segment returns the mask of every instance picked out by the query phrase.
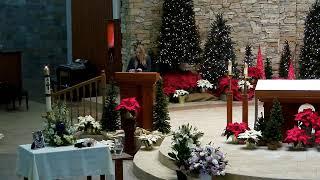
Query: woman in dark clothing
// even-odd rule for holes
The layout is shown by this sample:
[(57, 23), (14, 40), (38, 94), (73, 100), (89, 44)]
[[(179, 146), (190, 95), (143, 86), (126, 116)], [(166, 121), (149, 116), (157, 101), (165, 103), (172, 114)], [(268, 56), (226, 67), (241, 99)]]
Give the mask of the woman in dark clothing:
[(151, 71), (151, 58), (146, 54), (145, 50), (141, 44), (137, 46), (135, 52), (135, 56), (130, 59), (127, 69), (127, 72), (147, 72)]

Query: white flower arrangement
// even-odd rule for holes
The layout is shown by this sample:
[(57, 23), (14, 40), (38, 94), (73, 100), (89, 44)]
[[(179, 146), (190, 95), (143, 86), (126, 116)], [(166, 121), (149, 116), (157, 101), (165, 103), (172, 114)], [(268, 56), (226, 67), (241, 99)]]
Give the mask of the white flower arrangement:
[(238, 139), (243, 139), (247, 142), (252, 143), (256, 143), (259, 139), (262, 136), (261, 131), (251, 130), (246, 130), (245, 132), (238, 135)]
[(253, 88), (253, 84), (252, 86), (249, 81), (246, 81), (246, 83), (245, 82), (244, 80), (239, 80), (238, 82), (238, 86), (240, 89), (244, 89), (244, 85), (246, 84), (247, 86), (248, 90), (249, 89)]
[(182, 90), (175, 90), (175, 94), (174, 92), (173, 97), (175, 97), (184, 96), (189, 94), (189, 92), (181, 89)]
[(197, 81), (197, 87), (203, 88), (206, 89), (212, 89), (213, 88), (213, 84), (209, 82), (210, 81), (203, 79), (201, 79)]
[(1, 132), (0, 134), (0, 141), (3, 137), (4, 139), (4, 136)]
[(140, 138), (138, 138), (145, 147), (146, 148), (151, 148), (153, 147), (153, 143), (154, 144), (159, 140), (157, 139), (161, 139), (161, 136), (154, 134), (144, 134), (140, 136), (138, 137)]
[(79, 123), (74, 125), (75, 128), (79, 131), (83, 131), (89, 133), (97, 134), (100, 133), (101, 127), (100, 123), (94, 119), (91, 115), (86, 115), (88, 116), (82, 117), (83, 116), (78, 117), (79, 121)]

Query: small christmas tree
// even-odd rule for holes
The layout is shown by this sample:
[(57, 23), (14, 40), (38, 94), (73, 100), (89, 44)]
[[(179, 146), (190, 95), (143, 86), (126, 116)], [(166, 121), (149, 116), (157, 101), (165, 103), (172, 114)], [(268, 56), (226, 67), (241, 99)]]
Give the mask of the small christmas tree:
[(261, 77), (261, 79), (266, 79), (265, 75), (264, 66), (262, 54), (260, 46), (259, 46), (257, 58), (256, 68), (260, 71)]
[(261, 131), (262, 136), (261, 137), (259, 140), (260, 140), (261, 145), (265, 145), (266, 141), (266, 139), (264, 137), (266, 126), (267, 121), (265, 119), (262, 112), (261, 111), (261, 116), (258, 118), (254, 128), (257, 131)]
[(244, 62), (248, 64), (248, 68), (249, 67), (255, 66), (253, 64), (253, 58), (252, 49), (251, 45), (247, 45), (245, 49), (245, 53)]
[(291, 53), (289, 44), (287, 40), (285, 42), (281, 56), (279, 67), (279, 77), (282, 78), (286, 79), (288, 76), (289, 63), (291, 58)]
[(160, 29), (159, 48), (159, 56), (156, 63), (160, 66), (167, 65), (171, 68), (177, 68), (178, 65), (182, 63), (199, 63), (200, 59), (200, 54), (201, 50), (200, 45), (200, 38), (198, 30), (196, 26), (194, 9), (193, 0), (164, 0), (163, 7), (162, 24)]
[(273, 74), (271, 62), (269, 58), (266, 58), (265, 67), (265, 73), (266, 79), (272, 79)]
[(115, 84), (112, 80), (110, 84), (111, 85), (109, 89), (107, 90), (105, 104), (103, 108), (103, 112), (101, 120), (101, 124), (102, 130), (109, 131), (114, 131), (119, 129), (120, 125), (120, 116), (119, 111), (116, 111), (115, 109), (117, 105), (116, 101), (117, 99), (118, 94), (115, 88)]
[(280, 102), (276, 99), (274, 99), (273, 104), (273, 106), (271, 110), (269, 120), (267, 121), (263, 137), (267, 140), (268, 143), (277, 143), (282, 140), (282, 127), (284, 120), (281, 108)]
[(154, 129), (166, 134), (170, 132), (170, 128), (171, 128), (169, 121), (170, 119), (168, 109), (168, 101), (163, 91), (163, 82), (164, 81), (160, 80), (157, 82), (156, 91), (156, 97), (155, 104), (153, 108), (153, 125)]
[(310, 9), (310, 11), (306, 18), (305, 22), (305, 26), (303, 44), (300, 54), (300, 78), (305, 79), (319, 79), (320, 77), (320, 43), (320, 4), (319, 0), (316, 0), (316, 1)]
[(217, 89), (218, 83), (219, 78), (223, 76), (227, 73), (227, 68), (229, 60), (232, 62), (233, 68), (233, 73), (237, 75), (238, 71), (236, 68), (234, 48), (233, 46), (234, 42), (232, 40), (230, 35), (231, 33), (231, 27), (228, 25), (226, 25), (226, 20), (224, 20), (222, 14), (216, 14), (216, 20), (211, 24), (211, 28), (205, 46), (203, 58), (204, 62), (203, 62), (201, 67), (201, 71), (203, 78), (209, 80), (213, 85), (213, 89)]
[(289, 65), (288, 75), (288, 79), (292, 80), (296, 79), (295, 75), (295, 71), (293, 65), (292, 60), (290, 60)]

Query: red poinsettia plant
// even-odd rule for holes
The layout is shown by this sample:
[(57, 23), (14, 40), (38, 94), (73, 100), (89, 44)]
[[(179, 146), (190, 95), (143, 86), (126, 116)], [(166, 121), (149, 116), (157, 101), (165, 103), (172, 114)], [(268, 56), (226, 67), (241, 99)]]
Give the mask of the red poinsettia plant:
[(247, 130), (251, 130), (250, 129), (246, 123), (240, 123), (237, 122), (233, 123), (228, 123), (226, 127), (225, 131), (223, 135), (228, 137), (227, 138), (227, 139), (232, 135), (236, 136), (234, 137), (239, 137), (237, 136), (241, 133), (243, 133)]
[(134, 115), (137, 114), (140, 108), (140, 106), (138, 102), (135, 97), (131, 97), (133, 98), (128, 98), (122, 99), (119, 105), (117, 106), (116, 106), (115, 110), (127, 111), (131, 113), (132, 115), (134, 112)]
[(315, 136), (315, 143), (319, 145), (320, 145), (320, 131), (316, 131)]
[(262, 74), (260, 70), (256, 67), (249, 67), (248, 70), (248, 76), (254, 79), (261, 79), (262, 78)]
[(295, 119), (294, 120), (298, 121), (299, 125), (299, 126), (306, 127), (311, 127), (316, 129), (320, 128), (318, 126), (319, 117), (317, 113), (312, 110), (313, 109), (307, 108), (309, 109), (304, 109), (304, 110), (295, 115)]
[(284, 141), (284, 142), (289, 143), (293, 143), (293, 144), (295, 147), (299, 145), (299, 144), (305, 146), (308, 142), (308, 141), (311, 137), (307, 135), (306, 131), (302, 129), (298, 128), (300, 127), (295, 126), (294, 128), (287, 131), (286, 133), (287, 135)]
[(187, 71), (185, 72), (170, 72), (163, 75), (164, 89), (164, 93), (168, 96), (174, 94), (176, 89), (177, 90), (180, 89), (187, 90), (191, 88), (196, 88), (197, 86), (197, 81), (201, 78), (199, 74), (190, 72), (191, 71)]

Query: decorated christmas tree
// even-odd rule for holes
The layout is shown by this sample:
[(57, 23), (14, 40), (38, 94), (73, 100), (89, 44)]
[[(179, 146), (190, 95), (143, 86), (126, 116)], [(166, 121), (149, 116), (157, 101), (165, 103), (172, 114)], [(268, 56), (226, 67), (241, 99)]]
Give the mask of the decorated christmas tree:
[(300, 78), (305, 79), (316, 79), (320, 78), (320, 39), (320, 1), (316, 0), (316, 1), (310, 9), (310, 11), (306, 18), (305, 22), (305, 26), (303, 44), (300, 54)]
[(292, 80), (296, 79), (295, 74), (295, 70), (294, 69), (292, 60), (291, 59), (289, 63), (288, 78), (286, 78)]
[(248, 64), (248, 68), (249, 67), (255, 66), (253, 64), (253, 58), (252, 49), (251, 45), (247, 45), (245, 49), (245, 53), (244, 62)]
[(101, 120), (101, 124), (102, 130), (109, 131), (114, 131), (119, 129), (120, 125), (120, 116), (119, 111), (115, 111), (115, 107), (117, 106), (116, 99), (117, 101), (117, 96), (118, 94), (115, 88), (115, 84), (112, 80), (110, 84), (112, 84), (111, 85), (106, 94), (105, 106), (103, 108), (103, 112)]
[(266, 79), (272, 79), (273, 74), (271, 62), (269, 58), (266, 58), (265, 67), (264, 66), (265, 70), (265, 73)]
[(263, 135), (264, 139), (266, 139), (268, 143), (272, 143), (281, 141), (282, 139), (282, 127), (284, 120), (280, 103), (277, 99), (274, 99), (273, 104), (273, 106), (270, 113), (269, 119), (266, 123), (265, 129)]
[(281, 78), (285, 78), (285, 80), (288, 76), (289, 63), (291, 58), (291, 53), (289, 44), (287, 40), (285, 42), (281, 56), (279, 67), (279, 77)]
[(169, 121), (170, 119), (168, 109), (168, 101), (163, 91), (163, 82), (164, 81), (160, 80), (157, 82), (156, 91), (156, 97), (155, 104), (153, 108), (153, 121), (154, 119), (153, 125), (154, 129), (166, 134), (170, 132), (170, 128), (171, 128)]
[(200, 46), (199, 33), (196, 26), (195, 21), (195, 14), (193, 10), (194, 9), (193, 0), (164, 0), (163, 7), (162, 23), (160, 31), (159, 48), (159, 56), (156, 63), (162, 65), (166, 65), (172, 68), (176, 68), (179, 64), (183, 63), (187, 63), (191, 64), (195, 63), (199, 63), (200, 59), (200, 54), (201, 50)]
[(230, 36), (231, 31), (231, 27), (228, 25), (226, 25), (226, 20), (224, 20), (222, 14), (217, 14), (216, 19), (211, 25), (211, 27), (205, 47), (203, 57), (204, 62), (203, 62), (201, 67), (201, 71), (203, 78), (209, 80), (213, 85), (213, 89), (216, 89), (218, 85), (218, 81), (220, 77), (224, 76), (227, 72), (228, 61), (230, 60), (233, 65), (233, 73), (237, 74), (239, 72), (236, 70), (235, 57), (236, 57), (234, 51), (233, 42)]
[(265, 75), (264, 66), (262, 54), (260, 46), (259, 46), (257, 58), (256, 68), (260, 71), (261, 77), (261, 79), (266, 79)]

